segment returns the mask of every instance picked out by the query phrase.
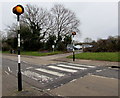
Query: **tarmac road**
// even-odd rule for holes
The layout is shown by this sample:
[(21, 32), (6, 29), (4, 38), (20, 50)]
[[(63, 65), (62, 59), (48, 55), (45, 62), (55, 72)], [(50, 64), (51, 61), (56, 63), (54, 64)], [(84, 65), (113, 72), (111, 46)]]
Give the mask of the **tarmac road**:
[[(55, 57), (57, 56), (50, 57), (49, 55), (48, 59), (49, 58), (44, 65), (41, 61), (41, 64), (36, 62), (36, 61), (38, 61), (33, 58), (29, 57), (29, 61), (31, 58), (32, 62), (31, 60), (32, 63), (28, 62), (28, 57), (24, 57), (24, 59), (25, 61), (22, 60), (21, 65), (21, 71), (23, 75), (22, 76), (24, 82), (23, 85), (23, 89), (26, 90), (26, 89), (32, 92), (34, 92), (34, 94), (32, 93), (22, 94), (25, 95), (34, 96), (32, 95), (39, 96), (44, 95), (43, 91), (48, 92), (50, 94), (58, 96), (58, 95), (63, 96), (100, 96), (101, 94), (104, 96), (118, 96), (118, 69), (114, 69), (110, 67), (106, 66), (96, 66), (85, 64), (77, 64), (65, 62), (52, 61), (52, 59), (55, 59), (63, 56)], [(12, 56), (13, 58), (9, 58), (4, 56), (2, 60), (2, 64), (3, 68), (2, 72), (3, 80), (3, 96), (7, 95), (10, 96), (16, 96), (17, 84), (17, 59), (12, 59), (17, 57)], [(47, 57), (43, 57), (42, 59), (45, 58)], [(110, 84), (107, 83), (109, 82)], [(35, 88), (34, 90), (32, 89)], [(76, 91), (77, 89), (77, 93)]]

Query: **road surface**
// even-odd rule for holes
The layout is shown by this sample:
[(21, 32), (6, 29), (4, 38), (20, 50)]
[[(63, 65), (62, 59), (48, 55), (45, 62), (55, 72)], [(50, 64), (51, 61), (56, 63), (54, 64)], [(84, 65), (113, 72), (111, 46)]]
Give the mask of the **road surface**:
[[(95, 75), (96, 79), (96, 80), (100, 77), (104, 77), (109, 79), (113, 79), (117, 80), (118, 78), (118, 69), (114, 69), (110, 67), (102, 66), (96, 66), (85, 64), (80, 64), (64, 62), (56, 62), (52, 63), (48, 61), (50, 63), (48, 64), (38, 64), (35, 62), (34, 64), (25, 61), (21, 61), (21, 67), (22, 77), (23, 81), (31, 86), (39, 89), (44, 91), (48, 91), (52, 93), (53, 95), (58, 91), (57, 93), (63, 94), (65, 96), (69, 96), (70, 94), (66, 95), (68, 94), (60, 93), (62, 92), (57, 89), (60, 87), (62, 88), (65, 85), (70, 85), (68, 84), (74, 81), (77, 81), (82, 78), (91, 75), (93, 78)], [(16, 84), (17, 87), (17, 83), (18, 82), (14, 81), (11, 83), (8, 82), (13, 78), (16, 78), (17, 81), (17, 71), (18, 73), (17, 66), (17, 60), (4, 57), (2, 59), (3, 72), (2, 70), (3, 76), (3, 96), (10, 93), (5, 90), (9, 87), (10, 88), (14, 87), (12, 86), (15, 82)], [(114, 84), (113, 82), (112, 90), (111, 90), (108, 85), (108, 92), (114, 92), (110, 95), (118, 95), (118, 91), (116, 91), (118, 86), (116, 80)], [(50, 57), (49, 55), (48, 60), (49, 60), (57, 58), (56, 56)], [(64, 91), (65, 87), (61, 90)], [(46, 59), (46, 57), (43, 57), (43, 59)], [(87, 81), (85, 80), (81, 80), (85, 82)], [(12, 76), (14, 77), (11, 78), (11, 75)], [(113, 87), (114, 85), (115, 83), (115, 87)], [(79, 90), (81, 90), (80, 87)], [(62, 56), (57, 56), (60, 57)], [(34, 58), (33, 61), (34, 63)], [(79, 82), (80, 83), (81, 79)], [(92, 85), (94, 85), (93, 83)], [(46, 61), (47, 63), (47, 60)], [(108, 94), (109, 96), (109, 93)]]

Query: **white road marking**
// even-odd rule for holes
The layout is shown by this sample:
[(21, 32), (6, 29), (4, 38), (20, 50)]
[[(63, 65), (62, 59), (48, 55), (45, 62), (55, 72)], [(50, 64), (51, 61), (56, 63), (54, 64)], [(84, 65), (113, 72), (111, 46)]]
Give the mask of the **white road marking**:
[(101, 72), (103, 70), (96, 70), (96, 72)]
[(11, 72), (12, 72), (10, 69), (10, 67), (8, 67), (8, 71)]
[(64, 71), (68, 72), (72, 72), (73, 73), (78, 71), (76, 70), (68, 69), (60, 67), (54, 66), (49, 66), (47, 67), (51, 68)]
[(59, 64), (58, 66), (57, 64), (57, 66), (69, 68), (78, 69), (84, 70), (88, 68), (77, 67), (68, 65)]
[(73, 79), (73, 80), (69, 82), (73, 82), (77, 80), (78, 79)]
[(55, 75), (60, 77), (66, 75), (58, 72), (57, 72), (49, 70), (48, 70), (41, 68), (37, 68), (39, 69), (34, 69), (36, 70), (50, 74)]
[(78, 66), (89, 67), (94, 68), (95, 66), (86, 65), (76, 64), (70, 63), (66, 63), (66, 64)]
[(29, 62), (23, 61), (21, 62), (26, 63), (27, 63)]
[(8, 75), (10, 74), (6, 71), (4, 72)]
[(49, 91), (51, 89), (46, 89)]
[(25, 69), (30, 69), (34, 67), (28, 67)]
[(118, 78), (113, 78), (101, 76), (95, 75), (90, 75), (92, 76), (101, 78), (112, 79), (116, 79)]
[(41, 75), (37, 73), (30, 71), (25, 71), (21, 73), (26, 76), (35, 80), (46, 81), (51, 80), (53, 79), (49, 77), (44, 75)]

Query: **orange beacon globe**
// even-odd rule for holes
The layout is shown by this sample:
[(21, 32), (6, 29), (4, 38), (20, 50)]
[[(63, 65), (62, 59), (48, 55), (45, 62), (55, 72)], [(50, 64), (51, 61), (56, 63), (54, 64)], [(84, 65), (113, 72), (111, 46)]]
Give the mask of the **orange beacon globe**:
[(19, 6), (16, 6), (16, 10), (18, 13), (22, 13), (23, 9)]
[(18, 5), (13, 8), (13, 13), (17, 15), (21, 15), (24, 11), (24, 8), (20, 5)]

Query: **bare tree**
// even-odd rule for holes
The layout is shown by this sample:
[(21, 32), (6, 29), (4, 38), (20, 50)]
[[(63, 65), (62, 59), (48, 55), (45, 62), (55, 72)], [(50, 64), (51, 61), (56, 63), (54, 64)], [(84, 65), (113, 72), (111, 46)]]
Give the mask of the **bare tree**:
[[(71, 32), (73, 32), (73, 31), (78, 33), (79, 31), (78, 27), (79, 25), (79, 21), (76, 17), (75, 13), (72, 12), (68, 9), (64, 8), (64, 6), (62, 5), (56, 5), (49, 11), (45, 9), (37, 7), (36, 5), (29, 5), (31, 4), (27, 5), (26, 6), (24, 14), (21, 15), (21, 20), (20, 18), (21, 26), (20, 32), (21, 34), (21, 42), (22, 42), (24, 47), (27, 46), (26, 50), (32, 49), (35, 50), (40, 49), (42, 47), (42, 43), (44, 43), (44, 41), (47, 41), (51, 35), (54, 36), (56, 36), (56, 39), (54, 40), (57, 40), (56, 43), (61, 44), (60, 41), (62, 41), (63, 42), (65, 38), (69, 36), (71, 39)], [(16, 38), (17, 36), (17, 25), (15, 24), (11, 25), (13, 26), (8, 27), (8, 37), (11, 38)]]
[(75, 13), (71, 12), (70, 10), (66, 8), (62, 5), (58, 5), (60, 4), (56, 5), (53, 5), (55, 6), (51, 9), (53, 17), (54, 17), (54, 31), (57, 36), (59, 42), (59, 37), (63, 37), (64, 36), (72, 34), (70, 33), (74, 31), (75, 32), (79, 32), (78, 25), (79, 27), (79, 20), (76, 18)]
[(53, 24), (52, 20), (52, 16), (51, 15), (48, 11), (43, 9), (36, 6), (31, 5), (27, 5), (25, 10), (26, 10), (22, 17), (22, 22), (28, 25), (32, 31), (34, 35), (38, 36), (39, 37), (39, 41), (42, 39), (50, 32), (53, 25), (51, 24)]

